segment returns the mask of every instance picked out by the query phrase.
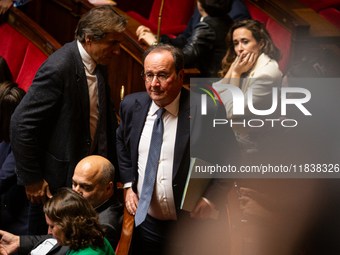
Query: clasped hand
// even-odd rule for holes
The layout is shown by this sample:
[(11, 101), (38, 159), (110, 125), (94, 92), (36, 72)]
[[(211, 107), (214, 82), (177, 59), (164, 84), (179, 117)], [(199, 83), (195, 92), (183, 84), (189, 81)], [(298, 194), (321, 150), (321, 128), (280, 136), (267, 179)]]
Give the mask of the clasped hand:
[(156, 41), (155, 38), (154, 34), (152, 32), (148, 27), (142, 25), (138, 27), (136, 31), (136, 35), (138, 36), (138, 41), (141, 41), (145, 43), (150, 46), (151, 45)]

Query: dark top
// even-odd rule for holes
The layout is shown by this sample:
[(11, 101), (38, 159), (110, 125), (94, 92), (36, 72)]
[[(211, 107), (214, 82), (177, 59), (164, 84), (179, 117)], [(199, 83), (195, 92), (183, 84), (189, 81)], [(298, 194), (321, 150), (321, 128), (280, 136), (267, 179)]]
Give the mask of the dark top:
[[(251, 19), (251, 16), (246, 5), (245, 4), (242, 0), (233, 0), (231, 10), (228, 14), (231, 19), (235, 22), (241, 20)], [(193, 15), (189, 21), (186, 28), (184, 32), (177, 37), (178, 38), (183, 38), (187, 40), (192, 34), (193, 31), (195, 27), (200, 21), (201, 17), (197, 7), (196, 7), (195, 11)]]
[(26, 234), (28, 225), (28, 206), (29, 202), (26, 197), (25, 188), (16, 184), (17, 181), (15, 169), (15, 162), (13, 154), (11, 150), (10, 143), (2, 142), (0, 144), (0, 190), (1, 198), (0, 209), (1, 229), (12, 233), (16, 235)]
[(198, 68), (202, 77), (218, 77), (217, 74), (221, 67), (221, 63), (223, 58), (226, 53), (227, 49), (225, 41), (225, 38), (233, 22), (229, 16), (223, 17), (214, 17), (206, 16), (203, 21), (198, 23), (195, 27), (190, 38), (186, 40), (182, 38), (177, 38), (171, 39), (165, 35), (161, 35), (161, 43), (168, 43), (182, 49), (185, 61), (185, 68)]

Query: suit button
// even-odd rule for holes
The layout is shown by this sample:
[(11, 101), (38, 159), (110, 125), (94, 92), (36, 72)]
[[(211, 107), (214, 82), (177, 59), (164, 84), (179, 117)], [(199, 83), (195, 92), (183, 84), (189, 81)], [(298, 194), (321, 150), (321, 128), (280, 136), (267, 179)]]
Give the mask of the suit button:
[(86, 142), (89, 147), (91, 145), (91, 141), (88, 139)]

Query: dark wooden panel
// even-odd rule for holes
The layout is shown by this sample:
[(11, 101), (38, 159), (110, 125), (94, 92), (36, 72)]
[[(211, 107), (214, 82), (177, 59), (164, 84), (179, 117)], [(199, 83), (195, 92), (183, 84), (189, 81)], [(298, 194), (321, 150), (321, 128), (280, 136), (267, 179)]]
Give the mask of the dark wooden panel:
[(120, 55), (114, 57), (108, 67), (109, 73), (109, 81), (111, 89), (111, 97), (113, 100), (117, 109), (121, 100), (121, 90), (124, 85), (124, 95), (131, 94), (129, 93), (145, 91), (144, 82), (140, 76), (141, 71), (143, 70), (143, 66), (139, 62), (135, 61), (133, 57), (127, 52), (123, 49), (121, 49)]
[(74, 31), (79, 19), (73, 15), (70, 15), (71, 10), (53, 1), (45, 1), (45, 13), (43, 21), (47, 31), (51, 31), (52, 36), (56, 38), (61, 44), (65, 44), (74, 40)]

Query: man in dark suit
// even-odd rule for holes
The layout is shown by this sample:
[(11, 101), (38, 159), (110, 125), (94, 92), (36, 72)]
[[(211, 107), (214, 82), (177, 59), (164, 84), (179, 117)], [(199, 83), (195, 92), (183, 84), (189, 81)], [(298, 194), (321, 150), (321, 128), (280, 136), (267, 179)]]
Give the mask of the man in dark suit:
[[(225, 112), (223, 107), (216, 107), (212, 102), (208, 100), (207, 115), (201, 116), (200, 111), (200, 97), (195, 94), (189, 95), (189, 91), (182, 88), (184, 72), (183, 68), (184, 64), (183, 55), (180, 50), (169, 45), (162, 44), (149, 47), (144, 56), (144, 70), (143, 75), (147, 92), (137, 93), (126, 96), (121, 104), (120, 111), (121, 122), (117, 132), (117, 149), (121, 180), (125, 188), (128, 188), (125, 200), (127, 209), (131, 215), (135, 215), (135, 225), (132, 250), (133, 254), (163, 254), (169, 247), (184, 244), (170, 241), (169, 233), (174, 229), (177, 236), (184, 232), (180, 229), (183, 225), (177, 222), (183, 218), (179, 209), (190, 164), (190, 156), (194, 156), (212, 163), (227, 164), (237, 164), (239, 157), (239, 149), (233, 133), (230, 127), (211, 129), (214, 118), (225, 118)], [(223, 204), (226, 193), (225, 181), (214, 180), (203, 197), (199, 200), (191, 214), (191, 218), (202, 219), (208, 218), (214, 207)], [(159, 118), (163, 123), (162, 144), (156, 160), (155, 173), (150, 174), (149, 155), (154, 153), (154, 130)], [(153, 187), (151, 200), (147, 205), (147, 214), (141, 210), (145, 205), (144, 199), (148, 184)], [(164, 114), (159, 117), (159, 110)], [(149, 182), (151, 178), (156, 180)]]
[(44, 219), (40, 205), (60, 187), (70, 187), (72, 183), (73, 170), (78, 162), (86, 156), (96, 154), (106, 157), (117, 167), (115, 140), (115, 132), (117, 125), (117, 121), (113, 104), (110, 98), (110, 90), (106, 68), (114, 54), (119, 54), (120, 48), (120, 43), (123, 39), (123, 33), (127, 22), (126, 18), (119, 15), (109, 6), (102, 6), (91, 10), (80, 19), (76, 31), (76, 40), (65, 45), (47, 59), (39, 69), (24, 99), (13, 114), (11, 125), (12, 129), (11, 139), (13, 151), (17, 166), (18, 184), (25, 186), (27, 197), (31, 202), (29, 220), (29, 234), (41, 234), (46, 233), (46, 225), (39, 229), (36, 229)]
[[(251, 19), (251, 16), (247, 7), (243, 1), (241, 0), (233, 0), (232, 3), (230, 12), (228, 14), (231, 19), (235, 22), (241, 20)], [(180, 40), (186, 40), (191, 37), (193, 31), (196, 25), (200, 22), (201, 16), (199, 11), (197, 7), (196, 7), (194, 13), (190, 19), (184, 32), (177, 37), (182, 39)]]
[[(123, 217), (123, 205), (118, 202), (114, 194), (114, 184), (115, 168), (108, 160), (100, 156), (88, 156), (79, 162), (74, 172), (72, 188), (77, 192), (87, 199), (94, 208), (98, 214), (100, 223), (105, 228), (105, 236), (115, 250), (118, 243), (120, 236)], [(25, 236), (16, 236), (4, 231), (0, 231), (2, 238), (0, 241), (0, 254), (2, 254), (1, 248), (5, 250), (7, 255), (18, 251), (19, 254), (30, 254), (31, 251), (36, 249), (37, 255), (43, 249), (53, 236), (49, 235)], [(69, 247), (56, 244), (53, 245), (53, 239), (52, 244), (49, 248), (48, 255), (65, 255), (69, 249)]]

